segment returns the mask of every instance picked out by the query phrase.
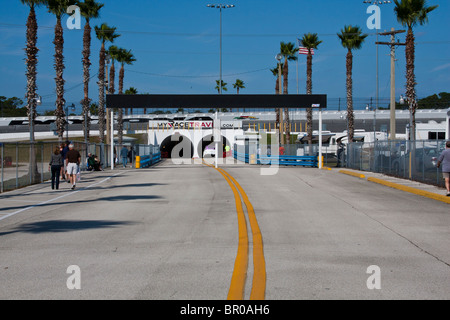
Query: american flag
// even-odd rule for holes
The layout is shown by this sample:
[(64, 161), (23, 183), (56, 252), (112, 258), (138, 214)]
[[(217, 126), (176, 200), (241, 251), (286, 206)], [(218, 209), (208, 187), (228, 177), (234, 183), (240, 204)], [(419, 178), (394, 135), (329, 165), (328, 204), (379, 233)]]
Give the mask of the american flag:
[[(308, 53), (308, 48), (307, 48), (300, 46), (299, 49), (299, 54), (308, 55), (309, 51)], [(311, 49), (311, 54), (314, 55), (314, 49)]]

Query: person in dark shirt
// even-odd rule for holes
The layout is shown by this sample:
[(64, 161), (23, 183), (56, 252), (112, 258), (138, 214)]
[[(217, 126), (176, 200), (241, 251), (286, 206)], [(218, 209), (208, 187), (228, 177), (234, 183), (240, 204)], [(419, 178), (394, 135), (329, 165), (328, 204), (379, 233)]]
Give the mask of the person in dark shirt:
[(61, 154), (60, 153), (60, 148), (56, 147), (51, 157), (51, 159), (49, 163), (49, 171), (51, 171), (52, 176), (51, 181), (51, 185), (53, 191), (56, 188), (57, 191), (59, 189), (59, 185), (60, 179), (61, 169), (63, 165), (63, 159)]
[(75, 145), (71, 144), (69, 146), (69, 150), (66, 155), (67, 172), (69, 176), (70, 182), (72, 185), (72, 189), (73, 191), (76, 187), (76, 176), (79, 171), (79, 166), (81, 162), (81, 157), (80, 153), (76, 150), (74, 150), (74, 146)]

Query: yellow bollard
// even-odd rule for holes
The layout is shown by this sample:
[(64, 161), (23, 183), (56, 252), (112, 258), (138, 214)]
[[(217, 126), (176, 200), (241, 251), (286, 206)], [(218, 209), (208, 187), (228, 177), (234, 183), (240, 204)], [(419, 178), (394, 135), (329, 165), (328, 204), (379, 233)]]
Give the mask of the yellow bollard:
[(140, 163), (141, 157), (140, 156), (136, 156), (136, 169), (140, 169)]
[[(324, 164), (324, 156), (322, 156), (322, 162), (321, 163), (323, 168)], [(318, 163), (320, 162), (320, 158), (318, 155), (317, 159)]]

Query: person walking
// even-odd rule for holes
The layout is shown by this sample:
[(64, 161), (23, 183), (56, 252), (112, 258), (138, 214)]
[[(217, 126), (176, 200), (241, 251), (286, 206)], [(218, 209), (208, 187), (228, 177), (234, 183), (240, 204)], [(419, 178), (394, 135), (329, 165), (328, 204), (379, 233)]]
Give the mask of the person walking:
[(66, 142), (62, 144), (60, 149), (63, 160), (63, 165), (61, 169), (61, 180), (67, 180), (69, 183), (69, 179), (67, 174), (66, 161), (66, 155), (69, 150), (68, 146), (69, 146), (70, 143), (67, 141)]
[(75, 145), (71, 144), (69, 146), (69, 150), (66, 155), (67, 171), (67, 172), (69, 176), (70, 182), (72, 185), (72, 190), (75, 190), (76, 186), (76, 176), (79, 171), (79, 166), (81, 162), (81, 157), (80, 153), (76, 150), (74, 150), (74, 146)]
[(128, 152), (128, 160), (131, 165), (132, 168), (133, 166), (133, 147), (131, 146)]
[(449, 196), (450, 198), (450, 141), (446, 141), (446, 149), (443, 151), (438, 160), (437, 167), (440, 168), (442, 164), (442, 169), (444, 180), (445, 178), (445, 183), (447, 191), (447, 196)]
[(123, 166), (125, 169), (127, 165), (128, 155), (128, 150), (126, 146), (123, 146), (120, 152), (121, 157), (122, 157)]
[(61, 169), (63, 166), (63, 157), (61, 153), (60, 148), (61, 147), (57, 146), (51, 156), (51, 159), (49, 165), (49, 172), (50, 170), (52, 175), (51, 178), (51, 185), (53, 191), (56, 188), (57, 191), (59, 189), (60, 177), (61, 173)]

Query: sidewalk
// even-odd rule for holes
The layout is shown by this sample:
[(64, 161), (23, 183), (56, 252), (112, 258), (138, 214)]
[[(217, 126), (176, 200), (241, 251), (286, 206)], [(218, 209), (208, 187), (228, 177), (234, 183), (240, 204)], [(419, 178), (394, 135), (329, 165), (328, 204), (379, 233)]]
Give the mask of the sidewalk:
[(397, 178), (379, 173), (368, 172), (351, 169), (343, 168), (331, 168), (331, 171), (352, 176), (356, 178), (365, 179), (369, 182), (376, 183), (389, 187), (421, 196), (429, 198), (446, 203), (450, 204), (450, 197), (446, 197), (446, 189), (435, 186), (406, 179)]

